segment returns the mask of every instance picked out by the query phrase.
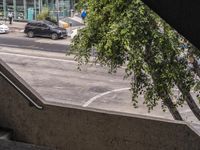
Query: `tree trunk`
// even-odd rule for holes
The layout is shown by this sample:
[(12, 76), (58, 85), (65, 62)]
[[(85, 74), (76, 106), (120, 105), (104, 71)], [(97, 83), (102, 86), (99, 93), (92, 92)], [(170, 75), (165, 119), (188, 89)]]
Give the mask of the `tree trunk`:
[(164, 103), (168, 108), (170, 112), (175, 120), (181, 120), (182, 121), (183, 120), (175, 105), (173, 103), (171, 97), (170, 98), (168, 94), (164, 99), (163, 97)]
[[(174, 119), (177, 120), (183, 121), (181, 120), (183, 120), (178, 110), (174, 104), (171, 98), (167, 92), (165, 91), (166, 92), (158, 93), (161, 99), (163, 100), (164, 104), (165, 105), (166, 105)], [(156, 80), (154, 79), (156, 79), (156, 75), (153, 75), (152, 73), (152, 77), (154, 84), (156, 84)]]
[[(177, 109), (168, 93), (165, 91), (166, 92), (158, 93), (162, 100), (163, 100), (164, 104), (165, 105), (166, 105), (174, 119), (177, 120), (181, 120), (181, 121), (183, 120), (180, 114)], [(151, 57), (151, 46), (152, 42), (153, 41), (149, 40), (149, 44), (146, 45), (146, 51), (145, 55), (146, 53), (145, 59), (146, 63), (151, 66), (153, 62), (150, 62), (155, 60), (150, 59)], [(151, 74), (153, 82), (156, 84), (157, 74), (153, 73)]]
[[(165, 91), (158, 93), (162, 100), (163, 100), (164, 104), (165, 105), (166, 105), (174, 119), (177, 120), (183, 121), (181, 120), (183, 120), (177, 108), (174, 104), (169, 94)], [(152, 74), (152, 78), (154, 83), (157, 84), (155, 78), (156, 80), (156, 75), (154, 74)]]
[[(184, 96), (188, 105), (192, 111), (194, 115), (198, 118), (199, 121), (200, 119), (200, 110), (198, 106), (195, 102), (193, 98), (189, 92), (188, 92), (184, 94)], [(198, 76), (200, 77), (200, 69), (197, 61), (193, 55), (194, 54), (190, 54), (190, 58), (191, 57), (193, 61), (191, 63), (193, 64), (194, 70), (193, 70), (197, 75)], [(183, 94), (183, 89), (181, 85), (180, 86), (180, 82), (178, 87), (179, 89)]]
[(193, 57), (194, 60), (192, 64), (193, 64), (194, 68), (194, 72), (200, 77), (200, 70), (197, 60), (194, 58)]
[(191, 92), (184, 91), (182, 87), (182, 84), (180, 83), (178, 84), (177, 85), (179, 89), (183, 95), (188, 105), (192, 111), (195, 116), (196, 116), (199, 121), (200, 119), (200, 110), (198, 106), (195, 102), (191, 94), (189, 93)]

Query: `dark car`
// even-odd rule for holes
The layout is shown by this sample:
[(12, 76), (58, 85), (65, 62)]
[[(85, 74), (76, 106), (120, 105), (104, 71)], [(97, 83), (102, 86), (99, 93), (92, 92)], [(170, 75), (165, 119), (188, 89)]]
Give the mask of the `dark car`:
[(34, 22), (29, 22), (25, 27), (24, 33), (26, 33), (28, 37), (33, 38), (35, 36), (49, 37), (53, 39), (54, 40), (59, 39), (57, 38), (62, 38), (67, 36), (67, 32), (66, 29), (58, 27), (58, 26), (53, 23), (52, 23), (48, 21), (32, 21)]

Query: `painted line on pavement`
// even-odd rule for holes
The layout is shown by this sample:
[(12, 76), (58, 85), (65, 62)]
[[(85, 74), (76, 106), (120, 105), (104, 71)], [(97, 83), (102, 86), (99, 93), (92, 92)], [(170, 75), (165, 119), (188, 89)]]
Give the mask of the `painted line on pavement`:
[(56, 58), (52, 58), (39, 56), (33, 56), (21, 54), (13, 54), (4, 52), (0, 52), (0, 56), (1, 54), (6, 55), (10, 55), (14, 56), (25, 57), (37, 59), (51, 60), (58, 61), (67, 62), (74, 63), (78, 63), (76, 61), (70, 60), (60, 59)]
[[(22, 54), (17, 54), (2, 52), (0, 52), (0, 54), (7, 55), (17, 56), (21, 57), (25, 57), (37, 59), (51, 60), (63, 62), (67, 62), (77, 64), (77, 61), (71, 60), (62, 59), (54, 58), (39, 56), (33, 56)], [(123, 66), (120, 68), (125, 69), (127, 68)], [(97, 63), (97, 64), (94, 65), (99, 66), (101, 65)], [(94, 64), (92, 63), (87, 63), (90, 64)]]
[(130, 88), (120, 88), (122, 89), (117, 89), (105, 92), (97, 95), (90, 99), (82, 105), (84, 106), (82, 107), (87, 107), (88, 106), (97, 99), (101, 97), (112, 93), (117, 92), (128, 90), (130, 90)]
[(0, 44), (0, 46), (10, 47), (8, 46), (15, 48), (31, 48), (36, 49), (43, 50), (44, 48), (33, 46), (21, 46), (9, 44)]

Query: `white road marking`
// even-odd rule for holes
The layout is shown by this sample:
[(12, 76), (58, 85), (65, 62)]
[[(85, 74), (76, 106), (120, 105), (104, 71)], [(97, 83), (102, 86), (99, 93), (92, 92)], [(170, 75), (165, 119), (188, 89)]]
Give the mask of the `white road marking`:
[(66, 45), (64, 46), (70, 45), (71, 41), (68, 39), (61, 40), (57, 41), (58, 40), (49, 42), (49, 40), (45, 39), (38, 39), (36, 40), (34, 41), (38, 43), (52, 44), (50, 45), (55, 44)]
[(14, 48), (30, 48), (35, 49), (33, 48), (40, 49), (44, 49), (44, 48), (33, 46), (35, 45), (27, 46), (21, 46), (9, 44), (0, 44), (1, 46), (8, 47), (10, 46)]
[[(6, 55), (10, 55), (14, 56), (25, 57), (37, 59), (51, 60), (56, 61), (65, 62), (77, 64), (77, 61), (64, 59), (60, 58), (62, 59), (57, 58), (53, 58), (40, 56), (32, 56), (23, 54), (9, 53), (4, 52), (0, 52), (0, 56), (1, 54)], [(94, 65), (99, 66), (101, 65), (97, 63), (97, 64)], [(127, 67), (123, 67), (123, 66), (120, 68), (124, 69)], [(90, 64), (94, 64), (92, 63), (87, 63)]]
[[(77, 61), (64, 59), (60, 58), (62, 59), (54, 58), (39, 56), (32, 56), (23, 54), (9, 53), (4, 52), (0, 52), (0, 54), (7, 55), (17, 56), (21, 57), (25, 57), (38, 59), (51, 60), (63, 62), (67, 62), (77, 64)], [(97, 63), (94, 65), (99, 66), (101, 65)], [(120, 68), (125, 69), (127, 68), (123, 66)], [(1, 45), (7, 45), (5, 44), (0, 44)], [(90, 64), (95, 64), (93, 63), (87, 63)], [(18, 48), (17, 46), (16, 48)]]
[(109, 91), (99, 94), (94, 97), (90, 99), (86, 102), (84, 103), (83, 107), (87, 107), (89, 105), (97, 99), (105, 95), (107, 95), (114, 92), (118, 92), (128, 90), (130, 90), (130, 88), (120, 88), (122, 89), (117, 89)]
[(5, 47), (10, 46), (12, 46), (18, 48), (20, 47), (18, 45), (6, 44), (0, 44), (2, 46), (7, 46)]
[(73, 60), (69, 60), (54, 58), (45, 57), (39, 56), (33, 56), (21, 54), (15, 54), (3, 52), (0, 52), (0, 55), (10, 55), (14, 56), (25, 57), (37, 59), (52, 60), (57, 61), (68, 62), (73, 63), (77, 63), (77, 62)]

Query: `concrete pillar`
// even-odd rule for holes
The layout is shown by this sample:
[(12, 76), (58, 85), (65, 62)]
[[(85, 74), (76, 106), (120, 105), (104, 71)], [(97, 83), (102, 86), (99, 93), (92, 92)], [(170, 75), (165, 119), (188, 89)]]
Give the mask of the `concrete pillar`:
[(38, 2), (39, 14), (41, 11), (41, 0), (38, 0)]
[(45, 0), (45, 3), (46, 7), (50, 7), (48, 5), (48, 0)]
[(57, 18), (57, 24), (59, 27), (59, 0), (56, 0), (56, 8), (57, 16), (56, 14)]
[(16, 0), (13, 0), (13, 5), (14, 15), (14, 19), (17, 19), (17, 11), (16, 4)]
[(26, 21), (27, 17), (27, 5), (26, 0), (23, 0), (24, 10), (24, 18)]
[(43, 0), (39, 0), (41, 1), (40, 6), (41, 11), (43, 8)]
[(65, 16), (65, 12), (64, 14), (65, 6), (66, 4), (64, 0), (62, 0), (62, 10), (61, 11), (63, 15), (64, 18)]
[(38, 1), (34, 0), (34, 18), (36, 21), (37, 11), (37, 2)]
[(50, 9), (54, 10), (54, 0), (51, 0), (51, 4), (50, 4), (52, 8)]
[(74, 9), (74, 0), (70, 0), (70, 9)]
[(3, 0), (3, 11), (4, 17), (8, 18), (7, 17), (7, 13), (6, 6), (6, 0)]

